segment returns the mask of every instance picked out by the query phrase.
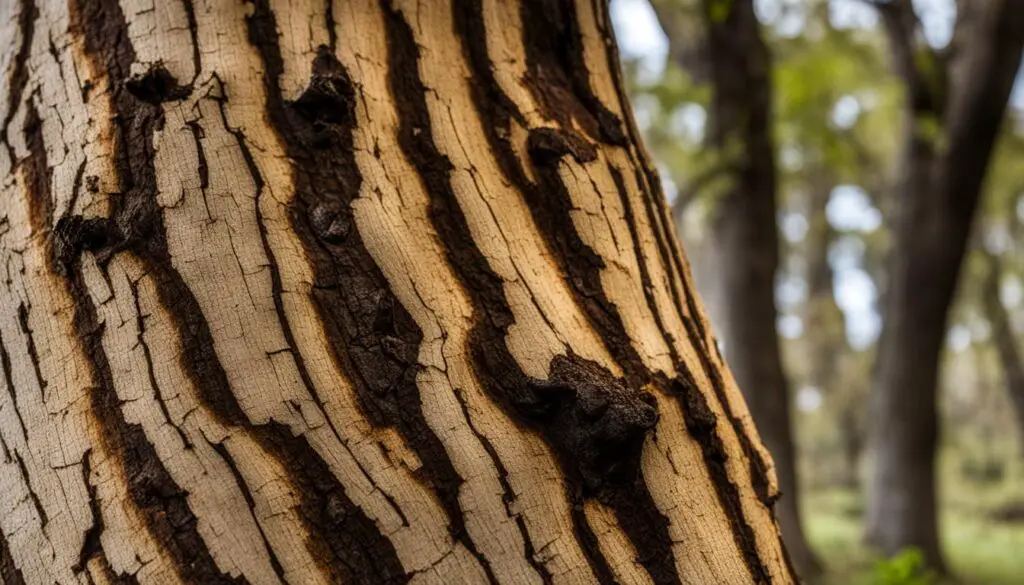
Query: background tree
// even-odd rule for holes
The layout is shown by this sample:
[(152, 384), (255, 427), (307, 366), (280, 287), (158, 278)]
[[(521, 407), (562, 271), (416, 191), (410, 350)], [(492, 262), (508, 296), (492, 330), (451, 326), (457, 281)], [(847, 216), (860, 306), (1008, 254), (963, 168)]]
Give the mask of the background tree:
[(947, 317), (986, 171), (1024, 48), (1024, 4), (1001, 0), (960, 1), (954, 38), (946, 52), (939, 54), (924, 43), (911, 0), (876, 3), (889, 37), (894, 66), (905, 85), (903, 149), (896, 189), (893, 246), (890, 254), (883, 325), (872, 420), (873, 463), (868, 486), (867, 538), (890, 555), (908, 546), (921, 549), (929, 566), (944, 568), (937, 532), (935, 460), (938, 436), (937, 388), (940, 354), (946, 331)]

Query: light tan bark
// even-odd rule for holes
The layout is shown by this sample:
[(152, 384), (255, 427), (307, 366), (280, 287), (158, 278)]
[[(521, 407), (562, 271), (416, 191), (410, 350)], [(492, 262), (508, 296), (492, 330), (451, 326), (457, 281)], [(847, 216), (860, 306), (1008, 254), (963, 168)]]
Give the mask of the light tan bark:
[[(776, 492), (774, 476), (741, 397), (707, 333), (646, 158), (630, 127), (625, 139), (606, 140), (592, 132), (594, 110), (628, 122), (604, 4), (563, 2), (563, 18), (587, 67), (579, 81), (536, 77), (523, 19), (537, 13), (510, 2), (407, 2), (276, 0), (261, 2), (121, 0), (24, 0), (0, 6), (3, 113), (0, 331), (5, 375), (0, 400), (0, 574), (7, 583), (347, 582), (486, 583), (792, 583), (770, 507)], [(543, 184), (533, 138), (543, 127), (593, 150), (593, 157), (555, 152), (574, 233), (600, 260), (597, 308), (587, 303), (569, 269), (522, 186)], [(477, 333), (503, 309), (511, 316), (496, 342), (531, 393), (572, 391), (540, 415), (497, 392), (506, 379), (491, 373)], [(492, 64), (494, 86), (519, 113), (500, 131), (526, 178), (518, 184), (495, 149), (473, 58)], [(389, 373), (409, 339), (416, 341), (406, 395), (374, 396), (374, 375)], [(351, 202), (341, 211), (329, 206), (341, 195), (306, 177), (330, 171), (318, 155), (350, 165)], [(415, 151), (449, 160), (444, 179), (455, 207), (442, 213), (436, 180)], [(538, 103), (538, 88), (566, 92), (568, 126)], [(605, 381), (596, 389), (556, 378), (556, 361)], [(602, 397), (594, 430), (577, 420), (587, 391)], [(631, 422), (642, 394), (658, 408), (655, 428)], [(615, 479), (597, 475), (580, 453), (614, 460)], [(497, 302), (472, 284), (478, 275), (499, 281)], [(372, 332), (357, 326), (371, 299), (377, 310)], [(626, 344), (616, 345), (599, 323), (604, 314)], [(473, 55), (470, 30), (483, 36), (486, 55)], [(445, 234), (464, 225), (471, 242), (456, 243)], [(362, 275), (380, 285), (353, 296)], [(482, 258), (470, 273), (457, 254)], [(426, 125), (408, 126), (422, 102)], [(656, 520), (638, 529), (634, 508)], [(468, 6), (480, 19), (456, 22)], [(394, 71), (411, 54), (414, 71)], [(315, 131), (328, 145), (302, 142)], [(637, 436), (618, 437), (617, 421)], [(399, 86), (417, 76), (423, 88)]]

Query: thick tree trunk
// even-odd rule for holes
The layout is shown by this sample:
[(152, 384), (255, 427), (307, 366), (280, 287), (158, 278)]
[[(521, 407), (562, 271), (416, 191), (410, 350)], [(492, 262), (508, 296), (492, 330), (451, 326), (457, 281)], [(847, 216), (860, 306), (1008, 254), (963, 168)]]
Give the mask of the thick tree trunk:
[(605, 7), (601, 2), (250, 1), (23, 0), (4, 4), (2, 63), (9, 64), (3, 109), (0, 341), (4, 391), (0, 395), (0, 575), (5, 583), (721, 583), (793, 583), (771, 508), (778, 494), (773, 469), (735, 384), (716, 352), (653, 173), (630, 120)]
[(1024, 4), (1016, 0), (980, 0), (962, 3), (951, 67), (947, 72), (935, 57), (930, 68), (921, 68), (923, 47), (914, 47), (916, 20), (909, 0), (878, 4), (890, 33), (896, 67), (907, 85), (907, 121), (890, 264), (872, 419), (872, 471), (869, 478), (866, 538), (889, 555), (911, 546), (922, 550), (929, 564), (940, 571), (944, 566), (937, 531), (935, 467), (938, 434), (937, 381), (947, 318), (989, 158), (1001, 125), (1024, 45)]
[[(697, 80), (707, 81), (712, 91), (708, 120), (707, 145), (717, 151), (729, 173), (730, 187), (717, 203), (711, 237), (714, 254), (721, 327), (728, 364), (744, 394), (765, 445), (773, 455), (783, 497), (778, 504), (779, 521), (785, 542), (798, 572), (804, 577), (819, 574), (822, 567), (804, 537), (800, 516), (795, 447), (792, 435), (788, 382), (782, 366), (779, 340), (776, 328), (775, 277), (779, 263), (779, 243), (776, 219), (776, 173), (771, 132), (771, 92), (769, 51), (762, 38), (751, 0), (731, 1), (724, 13), (709, 1), (701, 0), (703, 46), (682, 49), (679, 64), (687, 68)], [(660, 18), (668, 30), (684, 21), (686, 2), (655, 3)], [(671, 36), (685, 43), (686, 29), (678, 29)]]

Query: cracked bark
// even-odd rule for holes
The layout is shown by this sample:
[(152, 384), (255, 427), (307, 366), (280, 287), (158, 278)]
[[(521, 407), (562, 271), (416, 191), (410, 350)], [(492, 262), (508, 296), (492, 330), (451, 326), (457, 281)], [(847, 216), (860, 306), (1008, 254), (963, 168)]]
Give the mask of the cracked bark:
[[(63, 21), (64, 3), (23, 1), (13, 22), (0, 164), (16, 179), (2, 185), (0, 251), (8, 288), (26, 292), (0, 300), (2, 338), (0, 574), (5, 583), (518, 583), (793, 583), (770, 508), (777, 496), (772, 468), (709, 335), (655, 177), (628, 118), (604, 3), (566, 0), (517, 4), (468, 0), (429, 6), (403, 0), (231, 4), (190, 0), (147, 8), (131, 0), (75, 0)], [(440, 52), (462, 73), (434, 73)], [(523, 53), (519, 64), (498, 57), (501, 47)], [(51, 438), (32, 431), (38, 424), (56, 425)], [(506, 83), (521, 65), (521, 90)], [(495, 23), (515, 21), (510, 37)]]

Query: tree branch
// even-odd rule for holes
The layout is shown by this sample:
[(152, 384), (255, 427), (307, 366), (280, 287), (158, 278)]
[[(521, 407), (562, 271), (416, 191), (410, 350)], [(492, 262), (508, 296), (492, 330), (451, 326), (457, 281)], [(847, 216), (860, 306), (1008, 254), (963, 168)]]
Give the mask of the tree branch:
[(945, 163), (940, 166), (947, 192), (952, 198), (949, 202), (953, 214), (963, 213), (974, 206), (997, 137), (1002, 128), (1009, 98), (1024, 50), (1024, 3), (1020, 0), (994, 0), (979, 10), (971, 39), (962, 46), (962, 53), (958, 58), (955, 89), (951, 94), (944, 117), (948, 148), (944, 151)]
[(663, 31), (668, 39), (669, 44), (668, 59), (685, 72), (696, 85), (710, 82), (709, 58), (707, 54), (707, 33), (703, 26), (703, 20), (700, 15), (700, 7), (699, 0), (650, 0), (650, 4)]
[(674, 221), (679, 222), (682, 216), (691, 203), (698, 198), (700, 191), (717, 179), (737, 170), (735, 165), (722, 163), (714, 166), (706, 170), (690, 180), (683, 189), (680, 189), (672, 204), (672, 213)]
[(928, 113), (942, 115), (946, 76), (944, 61), (927, 43), (919, 40), (921, 24), (914, 10), (911, 0), (862, 0), (875, 8), (879, 13), (893, 52), (895, 72), (903, 79), (908, 91), (908, 96), (912, 111), (919, 114)]

